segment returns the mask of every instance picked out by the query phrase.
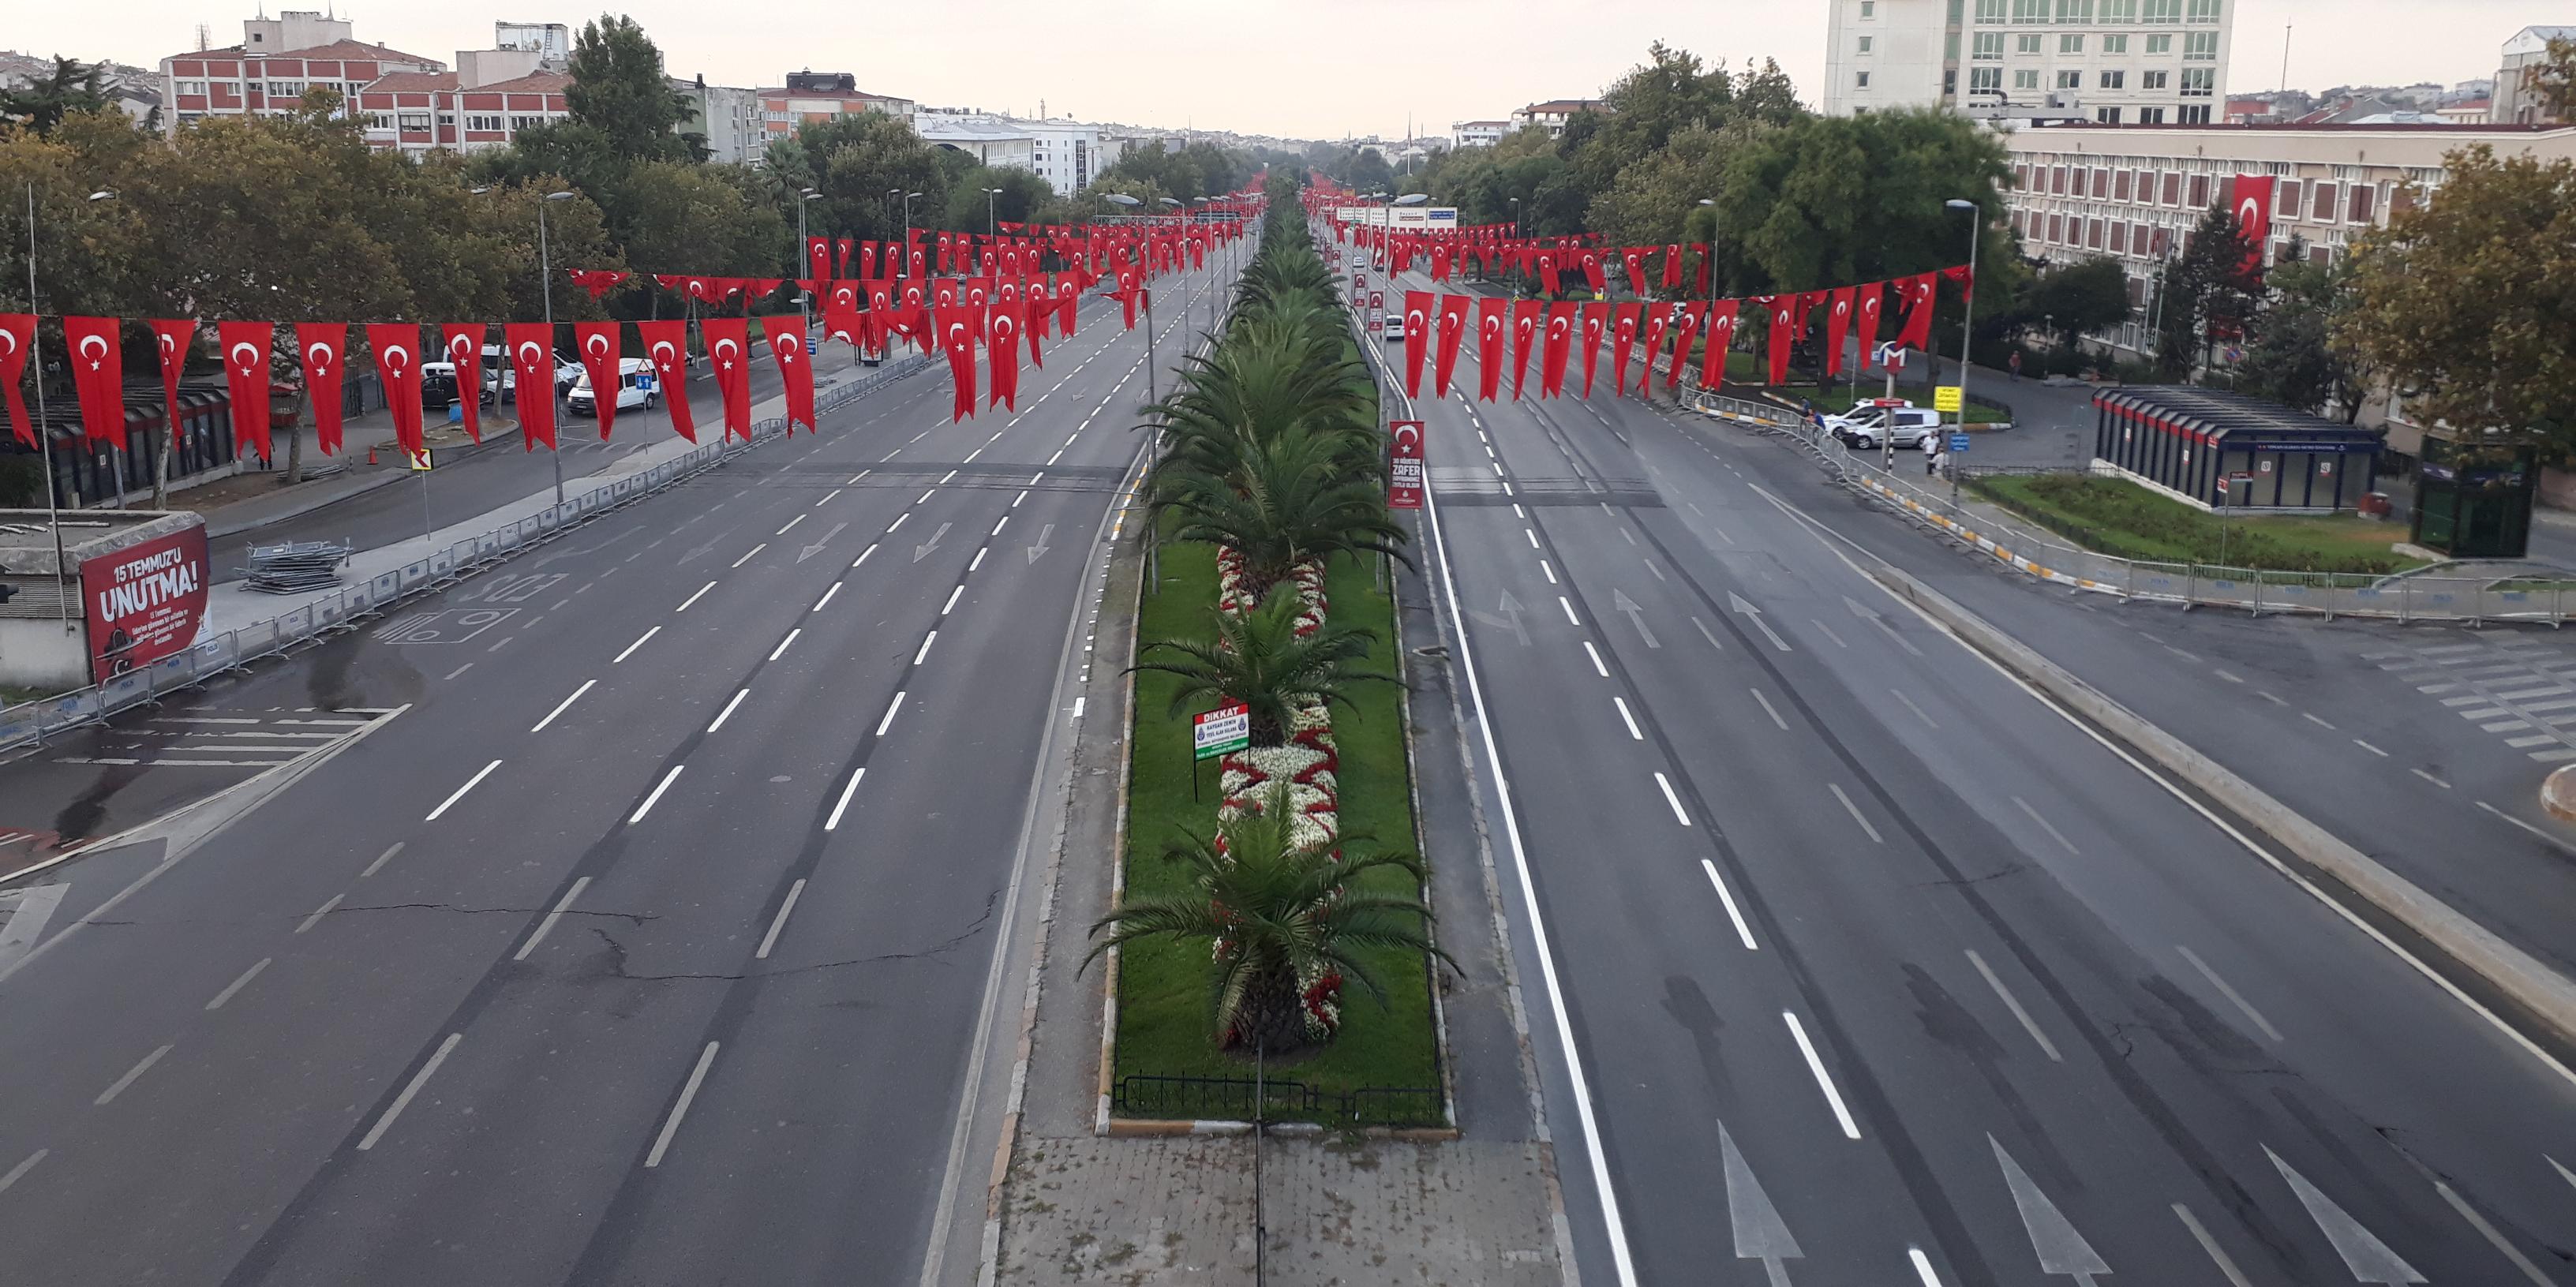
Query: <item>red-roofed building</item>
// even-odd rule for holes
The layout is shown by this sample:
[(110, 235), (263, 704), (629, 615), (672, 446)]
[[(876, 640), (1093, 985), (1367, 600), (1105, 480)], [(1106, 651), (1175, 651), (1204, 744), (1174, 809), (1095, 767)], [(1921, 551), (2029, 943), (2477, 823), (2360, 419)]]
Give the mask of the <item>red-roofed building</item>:
[(347, 100), (378, 79), (396, 73), (437, 73), (445, 71), (444, 62), (355, 40), (351, 23), (310, 12), (286, 11), (273, 18), (245, 20), (241, 44), (172, 55), (159, 61), (165, 128), (214, 116), (275, 115), (298, 108), (307, 89), (318, 86), (336, 90)]
[(568, 114), (567, 89), (572, 79), (565, 73), (539, 68), (537, 50), (459, 51), (456, 72), (394, 74), (363, 87), (356, 106), (366, 121), (366, 137), (372, 146), (416, 155), (436, 149), (470, 152), (505, 146), (526, 126), (561, 119)]

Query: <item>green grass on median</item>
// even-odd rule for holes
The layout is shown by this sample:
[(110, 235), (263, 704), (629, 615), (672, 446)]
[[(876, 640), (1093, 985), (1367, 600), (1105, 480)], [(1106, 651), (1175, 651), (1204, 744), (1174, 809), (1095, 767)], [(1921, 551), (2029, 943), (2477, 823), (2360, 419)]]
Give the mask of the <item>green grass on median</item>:
[[(1185, 829), (1204, 835), (1213, 829), (1218, 796), (1214, 760), (1197, 767), (1198, 798), (1192, 796), (1191, 717), (1207, 705), (1170, 714), (1177, 678), (1145, 671), (1136, 676), (1125, 886), (1129, 896), (1188, 893), (1187, 873), (1162, 859), (1163, 846)], [(1117, 1075), (1250, 1077), (1252, 1066), (1217, 1051), (1211, 1036), (1210, 963), (1206, 945), (1149, 940), (1121, 948), (1115, 1066)], [(1337, 1093), (1364, 1087), (1433, 1088), (1440, 1086), (1428, 979), (1419, 955), (1390, 949), (1371, 957), (1371, 971), (1389, 994), (1383, 1008), (1355, 981), (1345, 986), (1342, 1029), (1334, 1041), (1306, 1063), (1272, 1068), (1271, 1074)], [(1400, 691), (1392, 684), (1357, 685), (1356, 708), (1335, 710), (1341, 824), (1346, 835), (1371, 834), (1377, 847), (1412, 851), (1413, 829)], [(1160, 593), (1145, 596), (1138, 639), (1206, 637), (1218, 588), (1213, 551), (1204, 544), (1167, 545), (1160, 556)], [(1394, 650), (1392, 600), (1374, 587), (1367, 564), (1343, 559), (1330, 567), (1327, 588), (1331, 619), (1376, 633), (1370, 668), (1392, 674), (1402, 671)], [(1403, 872), (1381, 870), (1391, 892), (1412, 892)]]
[(2386, 574), (2424, 565), (2423, 561), (2394, 554), (2390, 546), (2406, 534), (2402, 526), (2352, 515), (2229, 516), (2222, 551), (2221, 518), (2121, 479), (2070, 474), (2062, 475), (1970, 477), (1967, 489), (2089, 549), (2125, 558), (2170, 562), (2194, 562), (2301, 572)]

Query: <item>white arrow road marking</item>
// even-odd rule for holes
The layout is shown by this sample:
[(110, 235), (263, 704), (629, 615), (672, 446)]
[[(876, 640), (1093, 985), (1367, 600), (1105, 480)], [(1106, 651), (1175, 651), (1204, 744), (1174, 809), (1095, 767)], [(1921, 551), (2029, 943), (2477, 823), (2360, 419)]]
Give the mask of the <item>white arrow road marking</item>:
[(797, 563), (802, 563), (820, 551), (835, 536), (849, 525), (846, 521), (835, 524), (815, 542), (801, 548)]
[(1719, 1130), (1730, 1221), (1737, 1258), (1762, 1260), (1770, 1287), (1789, 1287), (1790, 1281), (1783, 1260), (1803, 1258), (1803, 1251), (1761, 1187), (1722, 1121)]
[(1614, 611), (1627, 616), (1647, 647), (1651, 649), (1660, 649), (1660, 643), (1642, 620), (1642, 608), (1621, 591), (1614, 588)]
[[(1026, 549), (1027, 561), (1032, 564), (1045, 555), (1050, 549), (1048, 542), (1053, 530), (1054, 524), (1044, 524), (1037, 541)], [(995, 534), (1000, 530), (997, 523)]]
[(30, 951), (68, 890), (66, 883), (27, 888), (19, 897), (16, 909), (0, 932), (0, 969), (5, 969)]
[(1994, 1137), (1987, 1135), (2045, 1275), (2069, 1275), (2079, 1287), (2094, 1287), (2093, 1278), (2113, 1271)]
[(934, 533), (929, 542), (916, 546), (913, 562), (919, 563), (937, 549), (940, 541), (954, 524), (942, 523)]
[(1792, 651), (1791, 647), (1764, 621), (1759, 609), (1734, 592), (1729, 591), (1730, 611), (1744, 616), (1755, 625), (1777, 650), (1783, 652)]
[(2426, 1282), (2425, 1278), (2266, 1145), (2264, 1150), (2358, 1282), (2388, 1285)]

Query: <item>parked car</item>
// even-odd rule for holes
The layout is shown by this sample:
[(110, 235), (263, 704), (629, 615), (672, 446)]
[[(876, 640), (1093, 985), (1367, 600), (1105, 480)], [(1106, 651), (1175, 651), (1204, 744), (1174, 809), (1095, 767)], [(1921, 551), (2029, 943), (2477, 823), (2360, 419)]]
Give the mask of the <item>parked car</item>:
[(1385, 317), (1382, 324), (1383, 339), (1391, 342), (1402, 341), (1405, 337), (1405, 325), (1403, 315), (1395, 312), (1389, 312)]
[[(654, 387), (651, 364), (643, 358), (621, 358), (614, 406), (619, 410), (641, 407), (649, 409), (658, 406), (658, 389)], [(567, 406), (574, 414), (593, 415), (597, 393), (591, 382), (589, 372), (583, 369), (566, 396)]]
[(1855, 450), (1880, 449), (1891, 439), (1897, 449), (1916, 448), (1927, 433), (1939, 432), (1941, 426), (1940, 413), (1908, 404), (1900, 407), (1862, 407), (1845, 414), (1825, 417), (1827, 430)]
[[(422, 381), (423, 403), (425, 409), (444, 410), (457, 400), (456, 372), (452, 363), (432, 362), (422, 364)], [(489, 406), (495, 402), (498, 385), (496, 373), (486, 368), (481, 374), (481, 387), (478, 393), (478, 405)]]

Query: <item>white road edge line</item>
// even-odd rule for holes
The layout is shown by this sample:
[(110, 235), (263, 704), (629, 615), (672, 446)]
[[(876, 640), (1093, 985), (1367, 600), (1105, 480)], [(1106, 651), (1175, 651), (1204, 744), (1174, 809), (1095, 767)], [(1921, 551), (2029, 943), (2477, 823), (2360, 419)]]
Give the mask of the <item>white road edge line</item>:
[(801, 632), (801, 627), (792, 628), (766, 660), (774, 662), (780, 658)]
[(432, 1076), (461, 1040), (461, 1031), (449, 1034), (433, 1054), (407, 1084), (403, 1090), (355, 1147), (360, 1151), (370, 1151), (405, 1109), (428, 1079)]
[(495, 758), (423, 818), (425, 822), (435, 821), (487, 776), (499, 767), (503, 761)]
[(531, 734), (539, 732), (548, 726), (578, 699), (595, 685), (596, 680), (585, 680), (573, 693), (568, 696), (546, 716), (530, 729)]
[(658, 1167), (704, 1079), (719, 1046), (718, 1042), (712, 1040), (707, 1043), (644, 1162), (646, 1169)]
[(1626, 705), (1622, 697), (1614, 696), (1614, 703), (1633, 740), (1644, 741), (1643, 734)]
[(917, 667), (922, 664), (939, 632), (934, 628), (927, 633), (918, 650), (912, 664)]
[(1582, 645), (1598, 676), (1606, 679), (1610, 677), (1603, 662), (1591, 641), (1585, 640)]
[(1860, 1140), (1862, 1135), (1797, 1015), (1793, 1011), (1783, 1010), (1783, 1017), (1798, 1047), (1827, 1100), (1833, 1114), (1846, 1138)]
[(1703, 858), (1703, 866), (1745, 948), (1750, 951), (1759, 951), (1758, 945), (1729, 890), (1711, 860)]
[(836, 581), (816, 603), (810, 611), (820, 611), (837, 593), (842, 586), (842, 582)]
[(524, 961), (549, 934), (566, 913), (569, 906), (586, 888), (592, 878), (588, 876), (578, 877), (514, 954), (512, 960)]

